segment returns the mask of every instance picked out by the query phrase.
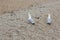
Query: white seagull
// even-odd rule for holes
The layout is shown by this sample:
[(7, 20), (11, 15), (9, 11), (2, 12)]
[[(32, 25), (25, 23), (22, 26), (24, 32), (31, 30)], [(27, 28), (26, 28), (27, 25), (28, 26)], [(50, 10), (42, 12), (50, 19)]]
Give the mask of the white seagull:
[(48, 24), (50, 25), (52, 21), (51, 16), (52, 15), (48, 14), (47, 23)]
[(29, 23), (30, 23), (34, 25), (35, 23), (33, 19), (32, 18), (30, 13), (28, 13), (28, 17), (30, 17), (28, 19)]

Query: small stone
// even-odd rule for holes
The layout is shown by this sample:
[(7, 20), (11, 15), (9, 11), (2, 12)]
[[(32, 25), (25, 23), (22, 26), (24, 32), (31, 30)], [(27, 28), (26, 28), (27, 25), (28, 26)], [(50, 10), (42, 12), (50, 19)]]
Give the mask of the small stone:
[(39, 19), (41, 17), (36, 17), (34, 18)]

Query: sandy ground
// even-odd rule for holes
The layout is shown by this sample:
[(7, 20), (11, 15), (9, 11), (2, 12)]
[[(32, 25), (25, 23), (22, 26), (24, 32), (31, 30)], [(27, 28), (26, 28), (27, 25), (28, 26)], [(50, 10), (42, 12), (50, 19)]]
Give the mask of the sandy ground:
[(33, 6), (40, 5), (47, 3), (59, 1), (60, 0), (0, 0), (0, 14), (4, 14), (3, 13), (15, 11), (19, 9), (23, 9), (28, 8)]
[[(13, 1), (11, 2), (11, 1), (5, 1), (5, 0), (2, 1), (2, 0), (0, 0), (0, 3), (2, 3), (2, 6), (0, 6), (1, 7), (0, 12), (2, 13), (0, 14), (0, 40), (60, 40), (60, 1), (59, 0), (39, 0), (37, 1), (37, 0), (33, 0), (33, 1), (27, 0), (27, 2), (25, 2), (25, 0), (24, 0), (24, 2), (22, 6), (20, 5), (20, 3), (22, 4), (22, 2), (19, 2), (19, 0), (16, 1), (14, 1), (14, 3), (13, 3)], [(32, 25), (32, 24), (28, 24), (27, 18), (28, 19), (28, 12), (30, 12), (35, 22), (35, 25)], [(46, 24), (46, 18), (47, 18), (47, 15), (49, 13), (51, 14), (51, 17), (52, 17), (52, 24), (51, 25)], [(18, 2), (16, 4), (18, 4), (16, 7), (15, 2)], [(4, 4), (6, 3), (6, 5), (8, 5), (8, 7), (5, 6)], [(27, 4), (27, 2), (31, 4)], [(11, 8), (10, 8), (10, 4), (11, 4)], [(26, 3), (27, 5), (24, 4), (24, 3)], [(14, 4), (15, 6), (12, 5)], [(2, 11), (1, 9), (3, 9)], [(3, 15), (1, 15), (3, 13)], [(20, 1), (23, 1), (23, 0)], [(4, 3), (4, 2), (6, 2)], [(22, 7), (20, 8), (20, 7)], [(4, 9), (4, 8), (6, 8)], [(15, 10), (15, 9), (17, 9)], [(14, 10), (12, 11), (12, 10)], [(38, 18), (39, 17), (39, 19)], [(3, 1), (4, 1), (4, 2)], [(29, 2), (28, 2), (29, 1)], [(3, 2), (3, 3), (2, 2)], [(11, 3), (10, 2), (11, 2)], [(30, 2), (31, 2), (31, 3)], [(12, 4), (11, 3), (12, 3)], [(19, 3), (19, 4), (18, 4)], [(4, 5), (4, 6), (3, 5)], [(3, 6), (3, 7), (2, 7)], [(18, 6), (18, 7), (17, 7)], [(8, 10), (7, 9), (8, 9)]]

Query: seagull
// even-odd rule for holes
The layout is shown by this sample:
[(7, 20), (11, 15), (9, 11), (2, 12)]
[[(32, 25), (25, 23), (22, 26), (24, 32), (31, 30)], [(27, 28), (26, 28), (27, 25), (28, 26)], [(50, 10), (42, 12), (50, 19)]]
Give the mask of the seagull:
[(50, 25), (52, 21), (51, 16), (52, 15), (48, 14), (47, 23), (48, 24)]
[(33, 26), (35, 24), (34, 20), (32, 18), (30, 13), (28, 13), (28, 18), (29, 24), (30, 22)]

